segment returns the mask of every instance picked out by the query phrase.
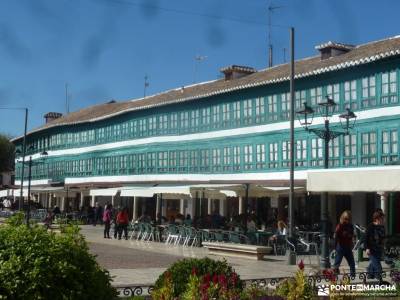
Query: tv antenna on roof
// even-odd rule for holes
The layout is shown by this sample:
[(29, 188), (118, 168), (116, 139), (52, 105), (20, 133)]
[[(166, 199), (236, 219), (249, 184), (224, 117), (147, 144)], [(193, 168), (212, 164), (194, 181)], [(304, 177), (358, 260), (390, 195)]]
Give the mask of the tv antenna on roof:
[(193, 79), (193, 83), (196, 83), (197, 67), (198, 63), (199, 63), (204, 60), (208, 58), (208, 56), (196, 55), (194, 59), (194, 70)]
[(148, 77), (147, 74), (144, 76), (144, 98), (146, 98), (146, 93), (147, 87), (149, 87)]
[(274, 10), (284, 7), (282, 6), (274, 6), (272, 1), (268, 7), (268, 53), (268, 66), (270, 69), (273, 65), (273, 47), (271, 39), (271, 31), (272, 23), (271, 25), (272, 14)]

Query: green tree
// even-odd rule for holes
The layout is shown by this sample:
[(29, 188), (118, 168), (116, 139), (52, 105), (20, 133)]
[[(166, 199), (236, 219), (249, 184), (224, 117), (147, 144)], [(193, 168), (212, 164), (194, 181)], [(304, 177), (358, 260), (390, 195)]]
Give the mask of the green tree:
[(10, 142), (10, 138), (6, 135), (4, 134), (0, 134), (0, 172), (9, 171), (14, 169), (14, 157), (15, 149), (14, 144)]

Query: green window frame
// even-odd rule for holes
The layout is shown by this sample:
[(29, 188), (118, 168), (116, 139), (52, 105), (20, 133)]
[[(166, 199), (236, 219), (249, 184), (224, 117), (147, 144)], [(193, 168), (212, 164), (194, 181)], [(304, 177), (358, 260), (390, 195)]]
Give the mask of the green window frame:
[(316, 87), (311, 89), (310, 90), (310, 104), (312, 107), (316, 107), (318, 104), (322, 102), (322, 97), (323, 93), (322, 91), (322, 87)]
[(217, 148), (213, 148), (215, 149), (212, 149), (212, 171), (218, 172), (221, 171), (221, 149)]
[(137, 155), (137, 166), (138, 174), (145, 174), (146, 172), (146, 153), (140, 153), (138, 154)]
[(190, 150), (190, 154), (189, 163), (190, 161), (189, 167), (189, 171), (192, 172), (198, 172), (199, 168), (198, 166), (199, 158), (199, 151), (197, 150)]
[(204, 107), (206, 108), (202, 108), (201, 111), (202, 117), (201, 115), (202, 121), (202, 122), (201, 126), (203, 130), (208, 130), (210, 129), (211, 121), (211, 107)]
[(265, 168), (266, 158), (265, 144), (257, 144), (255, 145), (256, 151), (256, 169), (263, 169)]
[(169, 158), (168, 156), (169, 161), (168, 164), (168, 168), (169, 172), (171, 172), (175, 173), (177, 171), (178, 153), (176, 150), (172, 150), (174, 151), (169, 151)]
[(158, 117), (159, 118), (158, 123), (159, 129), (159, 133), (163, 135), (164, 134), (168, 134), (168, 116), (167, 114), (163, 114)]
[(148, 136), (152, 136), (156, 135), (157, 131), (157, 120), (156, 116), (152, 116), (148, 118), (148, 130), (146, 135)]
[(253, 145), (245, 145), (243, 146), (244, 160), (244, 168), (245, 170), (249, 170), (253, 169), (253, 161), (254, 163), (253, 156)]
[(381, 82), (381, 104), (391, 104), (396, 103), (398, 102), (397, 87), (397, 71), (395, 70), (394, 70), (382, 73)]
[(296, 141), (296, 166), (300, 166), (303, 167), (307, 166), (307, 139), (301, 139)]
[(386, 163), (396, 161), (398, 161), (398, 130), (396, 129), (389, 129), (391, 130), (386, 130), (382, 131), (382, 141), (381, 146), (382, 144), (381, 153), (381, 161), (382, 163)]
[(164, 173), (168, 171), (168, 151), (162, 151), (158, 152), (158, 165), (157, 172), (160, 173)]
[(228, 127), (230, 126), (231, 118), (231, 114), (230, 103), (225, 103), (223, 104), (222, 105), (222, 124), (224, 127)]
[(245, 125), (251, 125), (253, 122), (253, 103), (252, 99), (245, 99), (247, 100), (243, 100), (243, 122), (241, 122)]
[[(297, 110), (301, 109), (304, 103), (307, 102), (307, 95), (306, 90), (302, 90), (300, 91), (296, 91), (295, 94), (295, 110)], [(288, 111), (290, 111), (290, 107), (289, 106)], [(290, 103), (289, 104), (290, 106)]]
[(279, 164), (278, 149), (278, 142), (272, 142), (270, 143), (269, 144), (269, 168), (277, 168)]
[(155, 173), (157, 165), (157, 153), (155, 152), (148, 152), (147, 155), (146, 168), (146, 172), (149, 173)]
[(146, 119), (139, 119), (138, 122), (138, 136), (142, 137), (146, 136), (147, 132), (147, 124)]
[(284, 121), (285, 120), (289, 119), (290, 115), (290, 93), (282, 93), (281, 96), (281, 117)]
[(233, 115), (234, 125), (236, 126), (240, 126), (241, 124), (241, 101), (236, 101), (232, 103), (233, 109)]
[(348, 81), (344, 81), (344, 99), (343, 104), (344, 108), (349, 108), (353, 110), (357, 109), (358, 106), (357, 101), (357, 80), (352, 80)]
[(221, 112), (220, 107), (219, 105), (216, 105), (212, 106), (212, 128), (215, 129), (219, 128), (220, 126), (220, 121), (221, 119), (220, 114)]
[(340, 164), (340, 138), (336, 138), (332, 140), (331, 140), (329, 144), (329, 150), (328, 148), (329, 154), (329, 166), (332, 167), (338, 167)]
[(210, 156), (209, 158), (210, 153), (209, 149), (201, 149), (200, 152), (200, 171), (205, 172), (211, 171), (210, 170)]
[(370, 131), (372, 132), (365, 132), (361, 134), (361, 165), (373, 165), (377, 163), (377, 135), (375, 131)]
[(170, 133), (174, 134), (178, 132), (178, 113), (171, 113), (170, 118)]
[(336, 84), (330, 84), (326, 86), (326, 94), (330, 99), (334, 100), (336, 104), (339, 104), (340, 102), (340, 84), (338, 83), (334, 83)]
[(268, 108), (267, 117), (268, 121), (274, 121), (278, 120), (278, 100), (277, 95), (270, 95), (268, 96), (267, 97)]
[(241, 150), (240, 146), (233, 146), (233, 170), (237, 171), (241, 170)]
[(192, 130), (193, 131), (198, 131), (200, 123), (200, 110), (196, 109), (197, 110), (192, 110), (190, 114), (191, 114), (190, 122)]
[(281, 166), (285, 168), (290, 166), (290, 141), (286, 140), (281, 142), (282, 155)]
[(255, 121), (257, 124), (265, 122), (265, 97), (259, 97), (255, 99)]
[(232, 169), (232, 163), (231, 152), (231, 148), (228, 146), (227, 146), (223, 148), (223, 170), (226, 171), (231, 171)]
[(361, 99), (362, 107), (368, 107), (375, 106), (376, 104), (376, 76), (374, 75), (370, 75), (372, 76), (365, 77), (361, 79), (361, 83), (362, 95)]
[(324, 156), (323, 152), (324, 150), (324, 141), (320, 138), (312, 138), (311, 141), (311, 166), (323, 166), (324, 162), (323, 160)]
[(179, 156), (179, 162), (178, 171), (181, 172), (187, 172), (188, 168), (189, 156), (189, 152), (186, 150), (182, 150), (178, 152)]

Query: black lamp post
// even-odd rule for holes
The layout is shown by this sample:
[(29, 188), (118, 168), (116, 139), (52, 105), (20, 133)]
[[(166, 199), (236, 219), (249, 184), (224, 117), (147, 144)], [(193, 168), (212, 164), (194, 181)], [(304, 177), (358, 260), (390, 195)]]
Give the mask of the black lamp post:
[[(339, 131), (331, 130), (329, 121), (336, 109), (337, 105), (333, 100), (326, 96), (326, 101), (318, 104), (318, 109), (324, 120), (324, 128), (320, 129), (316, 128), (309, 128), (312, 124), (314, 116), (314, 109), (304, 103), (304, 109), (297, 112), (297, 115), (301, 125), (305, 128), (306, 131), (314, 133), (315, 135), (324, 140), (324, 168), (329, 169), (329, 142), (337, 137), (341, 135), (348, 135), (350, 129), (353, 129), (356, 121), (356, 115), (348, 108), (346, 108), (346, 113), (339, 115), (341, 125), (344, 131)], [(321, 259), (320, 261), (321, 267), (325, 269), (330, 267), (329, 254), (329, 245), (328, 210), (328, 193), (324, 191), (321, 195), (321, 221), (322, 229), (321, 240), (322, 244), (321, 251)]]
[[(27, 198), (28, 204), (27, 202), (26, 220), (26, 224), (29, 228), (30, 224), (30, 199), (31, 181), (31, 171), (33, 162), (32, 160), (32, 156), (29, 157), (28, 166), (28, 183)], [(40, 155), (42, 158), (48, 155), (49, 154), (45, 151), (43, 151)], [(17, 149), (16, 153), (20, 154), (20, 151), (18, 150)], [(32, 148), (28, 149), (31, 150), (31, 149)], [(23, 166), (22, 167), (23, 169)]]

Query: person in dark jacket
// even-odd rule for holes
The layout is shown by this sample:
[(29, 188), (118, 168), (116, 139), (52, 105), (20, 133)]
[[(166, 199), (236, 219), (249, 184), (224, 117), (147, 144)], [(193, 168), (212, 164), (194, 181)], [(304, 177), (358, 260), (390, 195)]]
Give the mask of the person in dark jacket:
[(381, 210), (377, 210), (373, 213), (372, 222), (367, 228), (366, 233), (366, 252), (369, 257), (369, 264), (367, 268), (368, 273), (370, 278), (378, 278), (381, 282), (382, 278), (381, 275), (382, 271), (381, 260), (383, 255), (384, 247), (385, 230), (384, 225), (384, 215)]
[(352, 250), (353, 249), (354, 227), (351, 221), (351, 212), (347, 210), (342, 213), (340, 218), (340, 222), (337, 226), (335, 232), (336, 254), (334, 266), (335, 271), (339, 274), (339, 268), (342, 261), (343, 257), (345, 257), (350, 268), (350, 275), (355, 277), (355, 262)]

